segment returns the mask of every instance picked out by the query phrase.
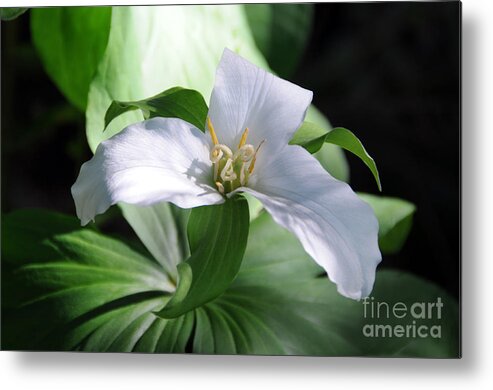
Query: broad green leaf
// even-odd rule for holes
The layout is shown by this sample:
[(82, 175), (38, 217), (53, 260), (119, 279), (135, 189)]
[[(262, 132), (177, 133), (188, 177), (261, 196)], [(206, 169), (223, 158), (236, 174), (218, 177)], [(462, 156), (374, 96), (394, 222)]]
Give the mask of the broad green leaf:
[(86, 109), (89, 86), (96, 72), (97, 67), (103, 55), (108, 40), (111, 18), (111, 7), (52, 7), (50, 8), (34, 8), (31, 13), (31, 31), (34, 44), (41, 58), (46, 71), (71, 103), (83, 111)]
[(105, 117), (105, 128), (116, 117), (128, 111), (140, 109), (147, 120), (150, 117), (166, 117), (179, 118), (194, 125), (200, 130), (204, 131), (208, 111), (208, 107), (200, 93), (194, 90), (178, 87), (174, 87), (158, 94), (158, 95), (143, 100), (132, 102), (123, 102), (113, 101), (107, 111)]
[(301, 145), (311, 153), (317, 152), (326, 143), (334, 144), (354, 154), (362, 160), (372, 173), (381, 192), (381, 185), (378, 170), (375, 162), (365, 149), (361, 142), (352, 132), (347, 129), (340, 127), (327, 131), (312, 123), (305, 121), (295, 134), (290, 142), (292, 144)]
[(324, 169), (328, 172), (335, 178), (341, 181), (349, 183), (350, 173), (349, 166), (343, 151), (341, 148), (333, 144), (325, 143), (320, 150), (313, 154), (313, 155), (320, 163)]
[[(358, 302), (343, 297), (337, 293), (335, 286), (320, 278), (309, 283), (305, 280), (280, 285), (285, 298), (300, 302), (299, 307), (305, 302), (306, 317), (318, 318), (329, 317), (324, 319), (325, 341), (329, 341), (332, 347), (328, 355), (337, 356), (421, 357), (444, 358), (456, 358), (460, 356), (460, 344), (459, 311), (457, 301), (441, 288), (430, 282), (408, 273), (390, 270), (382, 270), (377, 273), (374, 288), (369, 298)], [(396, 304), (400, 307), (404, 304), (406, 308), (405, 316), (401, 319), (402, 311), (396, 317), (393, 311)], [(415, 318), (410, 311), (415, 304), (415, 314), (421, 315), (423, 306), (427, 318)], [(440, 337), (431, 337), (430, 332), (435, 325), (440, 328)], [(417, 331), (422, 326), (426, 326), (427, 337), (420, 337)], [(439, 313), (437, 305), (443, 305)], [(301, 335), (301, 329), (297, 331), (292, 330)]]
[(242, 196), (247, 200), (249, 208), (250, 221), (252, 221), (258, 217), (261, 213), (263, 209), (263, 205), (262, 204), (258, 199), (251, 195), (243, 192)]
[(358, 193), (358, 195), (372, 207), (379, 222), (379, 246), (383, 254), (393, 254), (399, 252), (404, 244), (408, 236), (412, 226), (413, 216), (416, 210), (415, 205), (402, 199), (390, 197), (381, 197), (368, 194)]
[(254, 36), (255, 42), (267, 60), (271, 69), (282, 77), (286, 78), (292, 76), (301, 58), (311, 32), (311, 27), (313, 19), (313, 4), (245, 4), (244, 6), (250, 27)]
[[(223, 295), (216, 300), (196, 310), (196, 324), (193, 350), (198, 353), (219, 354), (303, 355), (316, 355), (327, 356), (343, 354), (354, 355), (358, 353), (358, 348), (345, 338), (338, 335), (335, 325), (340, 319), (333, 317), (334, 311), (328, 304), (307, 302), (300, 296), (293, 298), (284, 294), (282, 290), (266, 286), (233, 286)], [(284, 287), (290, 290), (293, 286), (287, 282)]]
[[(313, 154), (325, 169), (335, 178), (345, 182), (349, 182), (350, 172), (347, 160), (341, 148), (333, 144), (325, 143), (317, 152)], [(325, 116), (312, 104), (307, 110), (306, 121), (313, 123), (323, 129), (332, 129), (332, 126)]]
[(320, 150), (323, 145), (325, 141), (326, 134), (334, 129), (331, 127), (326, 131), (325, 128), (313, 123), (305, 121), (300, 127), (294, 135), (289, 144), (294, 144), (303, 146), (306, 150), (313, 154)]
[[(139, 341), (147, 335), (156, 341), (149, 350), (170, 351), (183, 351), (193, 320), (193, 315), (174, 321), (156, 319), (152, 312), (163, 307), (169, 297), (173, 287), (163, 270), (158, 264), (144, 257), (119, 241), (106, 237), (91, 229), (81, 229), (77, 219), (39, 210), (23, 210), (6, 215), (2, 219), (2, 349), (43, 349), (121, 351), (136, 349)], [(175, 335), (174, 339), (164, 330), (178, 326), (184, 332)]]
[(119, 204), (124, 216), (142, 242), (152, 255), (162, 266), (171, 280), (176, 283), (177, 279), (177, 265), (189, 256), (189, 250), (186, 232), (189, 210), (180, 209), (170, 203), (162, 202), (156, 205), (143, 207), (126, 204)]
[(188, 224), (188, 237), (190, 245), (191, 255), (187, 260), (178, 265), (179, 281), (175, 294), (163, 310), (157, 313), (162, 318), (174, 318), (200, 306), (212, 300), (222, 294), (227, 289), (238, 273), (246, 246), (249, 228), (249, 211), (247, 201), (241, 198), (228, 200), (220, 205), (199, 207), (192, 210)]
[(274, 283), (301, 279), (308, 280), (324, 274), (324, 270), (315, 263), (306, 253), (296, 238), (288, 231), (275, 224), (268, 212), (262, 212), (251, 224), (247, 250), (245, 254), (240, 273), (235, 281), (235, 285), (240, 286), (248, 285), (257, 286), (270, 286)]
[(0, 7), (0, 19), (4, 21), (9, 21), (15, 19), (24, 13), (28, 10), (28, 8), (18, 7), (10, 7), (8, 8), (4, 7)]
[[(158, 318), (153, 313), (165, 305), (170, 296), (166, 287), (167, 277), (158, 264), (133, 251), (130, 247), (90, 229), (80, 228), (78, 219), (44, 211), (17, 211), (2, 218), (2, 349), (43, 349), (56, 350), (166, 352), (285, 354), (344, 356), (458, 357), (459, 352), (458, 306), (455, 300), (434, 284), (405, 273), (385, 270), (378, 272), (372, 297), (375, 304), (380, 303), (380, 318), (375, 318), (368, 303), (365, 317), (365, 304), (342, 297), (325, 277), (316, 277), (320, 270), (304, 252), (292, 235), (277, 225), (264, 213), (252, 222), (247, 248), (238, 277), (222, 296), (173, 320)], [(441, 326), (441, 337), (368, 337), (363, 333), (370, 325), (390, 325), (393, 333), (396, 326)], [(390, 307), (399, 302), (409, 307), (416, 303), (437, 303), (439, 297), (442, 303), (441, 318), (415, 319), (409, 315), (402, 318), (386, 317), (385, 302)], [(294, 257), (283, 264), (288, 251)]]

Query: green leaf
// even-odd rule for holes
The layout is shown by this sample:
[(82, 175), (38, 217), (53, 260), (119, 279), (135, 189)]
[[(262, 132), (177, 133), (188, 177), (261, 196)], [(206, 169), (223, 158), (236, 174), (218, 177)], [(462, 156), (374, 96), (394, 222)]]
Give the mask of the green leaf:
[[(91, 229), (81, 229), (77, 219), (40, 210), (23, 210), (6, 215), (2, 219), (2, 349), (25, 349), (122, 351), (135, 350), (146, 340), (146, 351), (183, 351), (193, 323), (193, 314), (171, 321), (156, 318), (152, 312), (163, 307), (173, 287), (162, 268), (156, 263), (146, 258), (120, 242), (102, 235)], [(169, 334), (168, 329), (177, 328), (182, 331)]]
[(306, 253), (299, 242), (290, 232), (276, 224), (267, 212), (263, 212), (251, 223), (247, 249), (243, 261), (240, 273), (234, 283), (238, 286), (270, 286), (274, 283), (300, 279), (309, 280), (324, 274), (324, 270), (313, 261)]
[[(337, 321), (332, 315), (332, 310), (328, 305), (308, 302), (301, 296), (294, 298), (288, 297), (280, 290), (265, 286), (234, 286), (216, 300), (196, 310), (196, 325), (193, 346), (194, 352), (212, 354), (250, 354), (273, 355), (335, 355), (344, 350), (347, 354), (356, 354), (359, 349), (351, 345), (351, 341), (343, 339), (333, 332), (329, 324)], [(289, 290), (293, 286), (286, 282), (285, 288)]]
[[(313, 155), (332, 176), (337, 179), (345, 182), (349, 182), (350, 171), (347, 160), (342, 149), (336, 145), (326, 143), (315, 153)], [(313, 104), (307, 109), (306, 121), (313, 123), (324, 129), (333, 129), (330, 123), (325, 117)]]
[(413, 220), (413, 216), (416, 210), (415, 205), (402, 199), (390, 197), (381, 197), (368, 194), (358, 193), (358, 195), (372, 207), (379, 222), (379, 246), (383, 254), (394, 254), (400, 251), (408, 236), (412, 226)]
[(31, 13), (31, 25), (32, 39), (47, 72), (62, 92), (75, 106), (84, 111), (86, 107), (89, 87), (105, 49), (108, 41), (111, 19), (111, 7), (52, 7), (50, 8), (34, 8)]
[[(377, 271), (374, 288), (370, 297), (358, 302), (343, 297), (337, 293), (335, 286), (320, 277), (308, 284), (306, 279), (281, 285), (285, 298), (300, 302), (299, 306), (305, 305), (305, 317), (323, 319), (324, 335), (323, 341), (331, 345), (326, 348), (326, 354), (330, 356), (350, 356), (408, 357), (455, 358), (460, 357), (460, 344), (459, 311), (457, 301), (441, 288), (430, 282), (405, 272), (389, 270)], [(432, 306), (430, 318), (415, 318), (411, 311), (413, 305), (417, 306), (416, 314), (422, 313), (420, 308), (423, 304), (426, 312)], [(403, 318), (394, 315), (393, 308), (398, 303), (404, 304), (407, 310)], [(433, 326), (440, 327), (440, 337), (431, 337), (429, 333)], [(420, 337), (416, 332), (420, 326), (426, 326), (427, 337)], [(437, 312), (436, 304), (443, 304), (441, 312)], [(302, 329), (292, 330), (298, 334), (303, 334)], [(402, 328), (404, 328), (404, 333), (393, 333)]]
[(255, 42), (267, 60), (271, 69), (284, 78), (292, 76), (303, 54), (311, 32), (311, 28), (313, 20), (313, 4), (245, 4), (244, 6), (250, 27), (254, 36)]
[(166, 117), (179, 118), (194, 125), (200, 130), (204, 131), (208, 111), (208, 107), (200, 93), (194, 90), (178, 87), (174, 87), (150, 98), (133, 102), (123, 102), (113, 101), (107, 111), (105, 117), (105, 129), (114, 118), (128, 111), (138, 109), (142, 110), (145, 119), (152, 117)]
[(188, 224), (188, 237), (190, 245), (191, 255), (186, 261), (178, 265), (179, 281), (175, 294), (163, 310), (157, 313), (162, 318), (175, 318), (212, 300), (222, 294), (227, 289), (238, 273), (246, 246), (249, 228), (249, 211), (247, 202), (243, 197), (226, 201), (220, 205), (199, 207), (192, 210)]
[(318, 152), (325, 142), (337, 145), (359, 157), (371, 171), (381, 192), (381, 184), (377, 167), (375, 162), (365, 149), (361, 142), (352, 132), (347, 129), (340, 127), (327, 131), (312, 123), (305, 121), (295, 134), (289, 144), (294, 144), (302, 146), (311, 153)]
[(189, 214), (189, 210), (180, 209), (170, 203), (162, 202), (152, 206), (143, 207), (127, 204), (118, 204), (125, 218), (145, 246), (151, 254), (162, 266), (171, 280), (176, 284), (177, 278), (177, 265), (190, 255), (186, 233), (186, 228)]
[(342, 149), (336, 145), (327, 143), (325, 143), (320, 150), (313, 154), (313, 155), (320, 163), (324, 169), (328, 172), (335, 178), (339, 180), (344, 182), (349, 183), (350, 176), (350, 172), (348, 163)]
[(251, 221), (257, 218), (261, 213), (263, 209), (263, 205), (258, 199), (251, 195), (243, 192), (242, 197), (243, 197), (247, 200), (249, 208), (250, 221)]
[[(384, 302), (390, 306), (400, 302), (408, 307), (416, 303), (436, 303), (439, 297), (443, 305), (440, 319), (415, 319), (409, 314), (403, 318), (387, 317), (384, 304), (379, 318), (372, 317), (369, 305), (365, 316), (365, 304), (342, 297), (325, 276), (317, 277), (320, 271), (293, 236), (273, 222), (272, 218), (264, 213), (252, 222), (247, 248), (238, 277), (223, 295), (184, 315), (171, 320), (156, 317), (153, 313), (161, 309), (170, 297), (167, 286), (168, 280), (160, 265), (144, 257), (119, 241), (106, 237), (91, 229), (80, 228), (78, 219), (44, 211), (17, 211), (2, 218), (2, 349), (167, 352), (282, 354), (345, 356), (457, 357), (459, 353), (459, 313), (456, 301), (434, 284), (405, 273), (385, 270), (377, 272), (372, 302)], [(398, 326), (414, 326), (441, 325), (441, 337), (366, 337), (363, 331), (370, 325), (390, 325), (392, 332)]]
[(325, 136), (334, 129), (330, 128), (330, 130), (324, 130), (324, 128), (310, 122), (305, 121), (300, 127), (294, 135), (289, 144), (294, 144), (303, 146), (306, 150), (313, 154), (321, 149), (325, 141)]
[(24, 13), (28, 10), (28, 8), (20, 7), (11, 7), (7, 8), (3, 7), (0, 7), (0, 19), (4, 21), (9, 21), (15, 19)]

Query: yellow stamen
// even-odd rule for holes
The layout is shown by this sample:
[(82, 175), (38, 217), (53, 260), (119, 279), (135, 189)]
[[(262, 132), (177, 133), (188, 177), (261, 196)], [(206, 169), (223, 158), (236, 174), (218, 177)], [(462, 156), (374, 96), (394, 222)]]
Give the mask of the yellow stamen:
[(256, 150), (254, 155), (251, 161), (249, 168), (249, 173), (251, 174), (253, 172), (256, 160), (256, 157), (257, 153), (262, 145), (265, 141), (264, 139), (259, 145)]
[(214, 144), (214, 145), (218, 145), (219, 143), (218, 139), (215, 132), (214, 128), (211, 121), (210, 117), (207, 117), (207, 124), (212, 140)]
[(239, 149), (246, 144), (247, 136), (248, 138), (249, 129), (247, 128), (246, 127), (242, 135), (240, 142), (238, 146), (238, 150)]

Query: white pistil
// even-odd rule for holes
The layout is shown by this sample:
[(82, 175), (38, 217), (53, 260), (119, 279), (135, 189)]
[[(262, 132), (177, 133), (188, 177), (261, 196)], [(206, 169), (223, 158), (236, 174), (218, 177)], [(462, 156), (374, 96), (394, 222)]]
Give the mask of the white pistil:
[(221, 172), (220, 176), (223, 181), (231, 181), (231, 182), (237, 179), (237, 175), (233, 168), (233, 160), (229, 158), (226, 162), (225, 166)]
[(248, 169), (245, 163), (242, 163), (242, 165), (240, 171), (240, 182), (241, 186), (245, 186), (247, 184), (248, 178)]
[(231, 150), (228, 146), (221, 144), (215, 144), (211, 151), (210, 158), (213, 163), (217, 163), (218, 162), (223, 158), (224, 154), (226, 154), (226, 158), (230, 159), (233, 155), (232, 151)]
[(224, 157), (230, 160), (233, 154), (230, 148), (225, 145), (221, 144), (216, 144), (212, 149), (210, 155), (210, 159), (213, 163), (214, 177), (214, 181), (217, 181), (219, 173), (219, 163)]

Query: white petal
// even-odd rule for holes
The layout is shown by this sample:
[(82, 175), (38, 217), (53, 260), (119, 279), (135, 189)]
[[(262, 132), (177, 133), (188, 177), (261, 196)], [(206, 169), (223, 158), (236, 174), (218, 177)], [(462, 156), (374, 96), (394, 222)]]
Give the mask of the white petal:
[(220, 142), (236, 149), (245, 128), (249, 128), (248, 143), (258, 146), (261, 141), (265, 140), (264, 148), (273, 149), (280, 148), (287, 144), (304, 119), (306, 111), (312, 99), (312, 92), (273, 75), (261, 69), (227, 49), (225, 49), (217, 69), (214, 88), (211, 96), (209, 114)]
[(332, 178), (310, 154), (299, 146), (288, 146), (257, 174), (254, 181), (248, 185), (252, 188), (241, 188), (237, 190), (247, 192), (258, 198), (276, 222), (297, 236), (307, 253), (321, 266), (326, 270), (330, 279), (337, 284), (338, 290), (341, 294), (354, 299), (360, 299), (369, 295), (374, 284), (376, 267), (382, 258), (378, 246), (378, 222), (370, 206), (361, 200), (347, 184)]
[(156, 118), (134, 124), (99, 145), (93, 158), (82, 166), (76, 182), (71, 188), (78, 215), (83, 225), (94, 219), (95, 215), (103, 213), (112, 205), (119, 202), (146, 206), (164, 201), (171, 202), (182, 208), (189, 208), (198, 206), (222, 203), (224, 199), (212, 185), (212, 167), (209, 157), (209, 145), (205, 135), (191, 125), (179, 119), (165, 118)]

